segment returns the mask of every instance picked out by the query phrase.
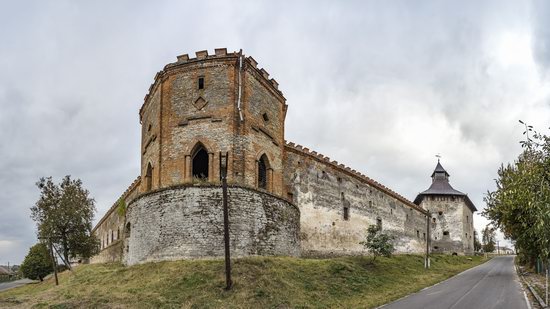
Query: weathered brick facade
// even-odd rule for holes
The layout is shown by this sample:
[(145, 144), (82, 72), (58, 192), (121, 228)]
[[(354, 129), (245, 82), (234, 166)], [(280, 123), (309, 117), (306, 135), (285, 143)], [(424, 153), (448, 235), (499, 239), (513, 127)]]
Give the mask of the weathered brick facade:
[(423, 253), (426, 246), (426, 211), (398, 194), (369, 178), (321, 155), (284, 140), (284, 126), (287, 109), (286, 101), (275, 80), (250, 57), (245, 57), (241, 52), (227, 53), (226, 49), (216, 49), (214, 56), (200, 50), (192, 60), (188, 55), (178, 56), (176, 62), (166, 65), (155, 77), (139, 113), (142, 128), (141, 176), (122, 197), (128, 204), (127, 213), (120, 215), (112, 207), (93, 230), (100, 239), (115, 232), (117, 236), (102, 242), (102, 251), (92, 262), (121, 261), (130, 264), (163, 259), (215, 257), (221, 255), (219, 227), (221, 214), (220, 187), (220, 157), (228, 153), (228, 181), (231, 185), (231, 224), (232, 246), (238, 256), (261, 254), (290, 255), (325, 255), (362, 254), (366, 228), (371, 224), (382, 224), (383, 230), (397, 236), (396, 247), (400, 253)]

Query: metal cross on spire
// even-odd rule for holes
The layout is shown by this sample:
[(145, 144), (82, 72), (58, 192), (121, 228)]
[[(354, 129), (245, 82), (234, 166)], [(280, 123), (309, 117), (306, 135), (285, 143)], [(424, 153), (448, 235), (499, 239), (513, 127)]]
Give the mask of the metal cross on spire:
[(442, 157), (440, 154), (441, 153), (436, 154), (435, 156), (438, 160), (438, 164), (440, 162), (440, 158)]

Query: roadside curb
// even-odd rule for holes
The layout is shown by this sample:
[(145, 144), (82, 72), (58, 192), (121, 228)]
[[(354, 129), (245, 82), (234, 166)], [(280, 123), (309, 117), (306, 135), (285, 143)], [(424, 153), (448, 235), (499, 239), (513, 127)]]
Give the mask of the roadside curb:
[(549, 308), (544, 301), (538, 294), (528, 281), (525, 279), (519, 270), (519, 269), (516, 263), (514, 263), (515, 268), (518, 276), (525, 285), (526, 285), (533, 296), (537, 301), (542, 308), (544, 309)]

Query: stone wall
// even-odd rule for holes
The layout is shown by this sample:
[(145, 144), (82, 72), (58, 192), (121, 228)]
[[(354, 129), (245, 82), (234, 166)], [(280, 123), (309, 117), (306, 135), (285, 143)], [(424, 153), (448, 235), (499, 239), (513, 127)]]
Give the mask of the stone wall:
[[(120, 262), (122, 257), (122, 249), (124, 237), (125, 213), (119, 211), (118, 199), (104, 215), (101, 220), (97, 223), (92, 232), (100, 241), (100, 253), (90, 259), (90, 263)], [(139, 191), (140, 181), (140, 177), (138, 177), (121, 196), (120, 199), (123, 199), (127, 205), (136, 197)]]
[[(425, 252), (426, 226), (426, 213), (416, 205), (365, 176), (331, 161), (323, 156), (290, 143), (286, 148), (285, 157), (285, 181), (288, 185), (288, 195), (300, 209), (300, 231), (302, 251), (303, 256), (358, 254), (366, 253), (360, 242), (365, 240), (367, 227), (381, 221), (383, 231), (396, 237), (395, 245), (397, 253), (421, 253)], [(343, 214), (347, 207), (348, 217)]]
[[(130, 265), (150, 261), (169, 260), (192, 258), (223, 257), (224, 252), (223, 229), (222, 191), (219, 186), (198, 186), (178, 186), (151, 192), (135, 199), (129, 206), (127, 214), (126, 235), (124, 254), (124, 262)], [(229, 214), (232, 257), (255, 255), (276, 255), (299, 256), (300, 252), (299, 230), (300, 218), (299, 210), (292, 204), (273, 195), (245, 187), (231, 186), (229, 190)]]
[(467, 206), (463, 197), (455, 196), (426, 196), (422, 201), (421, 206), (431, 212), (431, 219), (430, 223), (431, 229), (431, 248), (432, 252), (447, 253), (469, 254), (473, 253), (473, 216), (472, 212)]

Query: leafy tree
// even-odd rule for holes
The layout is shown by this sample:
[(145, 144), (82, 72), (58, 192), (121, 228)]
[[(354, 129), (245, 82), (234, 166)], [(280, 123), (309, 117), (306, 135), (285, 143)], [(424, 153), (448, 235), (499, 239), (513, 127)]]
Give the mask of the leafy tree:
[(483, 248), (484, 252), (493, 252), (495, 249), (495, 240), (496, 236), (495, 233), (495, 229), (487, 225), (482, 231), (482, 236)]
[(479, 238), (477, 230), (474, 230), (474, 250), (475, 252), (479, 252), (481, 250), (482, 246), (479, 240)]
[(43, 278), (50, 273), (53, 272), (52, 259), (48, 249), (46, 245), (42, 243), (38, 243), (31, 247), (28, 253), (20, 267), (20, 271), (23, 275), (25, 277), (30, 279), (43, 281)]
[(505, 237), (511, 239), (514, 243), (522, 261), (529, 261), (532, 266), (536, 258), (548, 259), (550, 251), (550, 137), (534, 131), (532, 127), (520, 121), (525, 127), (525, 140), (519, 142), (524, 150), (513, 163), (499, 168), (495, 191), (486, 193), (485, 201), (487, 205), (483, 215), (489, 219), (494, 226), (501, 229)]
[(37, 224), (39, 238), (51, 240), (54, 245), (61, 250), (66, 262), (71, 258), (78, 257), (87, 258), (97, 253), (99, 246), (99, 240), (91, 233), (93, 216), (95, 211), (94, 200), (90, 198), (88, 190), (83, 189), (81, 179), (73, 180), (69, 176), (65, 176), (58, 186), (53, 182), (51, 177), (45, 178), (41, 178), (36, 184), (40, 190), (41, 194), (39, 199), (31, 209), (31, 217)]
[(385, 234), (381, 232), (381, 227), (378, 225), (370, 225), (367, 230), (367, 237), (366, 241), (360, 243), (373, 255), (373, 263), (377, 256), (383, 256), (390, 257), (395, 250), (393, 243), (395, 237), (390, 235)]

